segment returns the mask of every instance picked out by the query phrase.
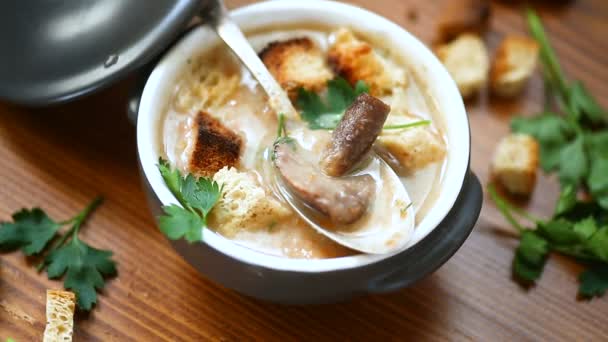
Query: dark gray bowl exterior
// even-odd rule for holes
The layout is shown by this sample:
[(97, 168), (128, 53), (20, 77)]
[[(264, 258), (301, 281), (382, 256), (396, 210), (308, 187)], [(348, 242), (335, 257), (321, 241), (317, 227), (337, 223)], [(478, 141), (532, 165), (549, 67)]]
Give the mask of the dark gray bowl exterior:
[[(237, 260), (218, 251), (204, 243), (191, 244), (183, 240), (170, 241), (174, 248), (181, 256), (208, 278), (224, 286), (249, 296), (274, 302), (289, 304), (315, 304), (341, 301), (362, 294), (394, 291), (408, 286), (439, 268), (444, 263), (459, 249), (471, 232), (480, 213), (482, 201), (482, 190), (478, 178), (470, 171), (465, 178), (457, 201), (445, 219), (426, 237), (408, 250), (376, 263), (364, 266), (327, 272), (301, 272), (277, 270)], [(162, 205), (152, 190), (142, 172), (142, 178), (147, 191), (149, 204), (155, 216), (159, 216)]]

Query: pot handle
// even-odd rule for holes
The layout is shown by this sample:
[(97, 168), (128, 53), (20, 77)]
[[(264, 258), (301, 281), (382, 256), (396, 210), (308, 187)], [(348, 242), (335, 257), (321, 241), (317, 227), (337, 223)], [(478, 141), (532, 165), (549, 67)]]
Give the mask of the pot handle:
[[(368, 286), (368, 291), (374, 293), (382, 293), (395, 291), (411, 284), (436, 270), (442, 265), (459, 249), (471, 232), (479, 216), (483, 199), (482, 188), (477, 176), (470, 171), (465, 178), (460, 194), (451, 211), (435, 230), (428, 236), (411, 248), (411, 253), (405, 253), (404, 258), (407, 264), (404, 268), (400, 268), (378, 279), (373, 280)], [(414, 259), (406, 259), (412, 255), (417, 255)], [(436, 232), (437, 228), (441, 231)]]

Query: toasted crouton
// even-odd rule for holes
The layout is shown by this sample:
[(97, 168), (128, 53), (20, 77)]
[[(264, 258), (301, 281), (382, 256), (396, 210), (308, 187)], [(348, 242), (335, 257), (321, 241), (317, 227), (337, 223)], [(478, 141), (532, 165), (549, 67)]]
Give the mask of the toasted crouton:
[(491, 14), (489, 0), (450, 0), (442, 10), (438, 26), (438, 42), (443, 43), (449, 42), (464, 33), (473, 33), (482, 36), (489, 26), (489, 20)]
[(200, 109), (209, 110), (223, 106), (232, 96), (236, 92), (240, 85), (241, 79), (238, 65), (230, 55), (212, 54), (211, 55), (195, 60), (190, 72), (185, 75), (183, 83), (179, 88), (174, 99), (174, 108), (183, 113), (194, 113)]
[(43, 342), (72, 341), (73, 327), (73, 318), (75, 307), (75, 294), (69, 291), (55, 290), (47, 290), (46, 313), (46, 326), (44, 331)]
[(374, 96), (381, 96), (391, 93), (393, 87), (406, 84), (406, 77), (404, 72), (397, 68), (392, 68), (387, 61), (374, 50), (371, 45), (364, 41), (357, 38), (351, 30), (345, 28), (341, 28), (334, 33), (335, 40), (328, 53), (329, 62), (338, 74), (343, 77), (353, 85), (360, 80), (366, 82), (370, 88), (370, 94)]
[(485, 44), (478, 36), (470, 34), (465, 34), (450, 43), (440, 46), (436, 51), (438, 56), (456, 83), (463, 98), (467, 98), (478, 92), (484, 85), (487, 81), (489, 68), (489, 59)]
[(223, 125), (220, 121), (205, 112), (200, 111), (193, 122), (193, 142), (192, 151), (189, 162), (189, 171), (198, 176), (209, 177), (225, 166), (236, 166), (239, 161), (242, 143), (241, 137), (231, 130)]
[(536, 140), (531, 136), (524, 134), (511, 134), (501, 140), (495, 152), (492, 165), (492, 174), (494, 179), (505, 187), (507, 191), (513, 194), (520, 195), (528, 195), (532, 193), (536, 182), (536, 177), (539, 160), (539, 146)]
[(259, 55), (262, 60), (276, 80), (292, 99), (297, 96), (297, 89), (302, 88), (311, 91), (321, 91), (326, 85), (327, 81), (333, 78), (333, 74), (330, 68), (326, 64), (324, 57), (319, 49), (310, 38), (304, 37), (271, 43), (262, 50)]
[(291, 211), (281, 203), (268, 194), (258, 183), (253, 174), (246, 172), (240, 172), (233, 168), (225, 167), (214, 175), (213, 179), (223, 186), (221, 198), (209, 215), (209, 225), (225, 237), (233, 237), (241, 230), (255, 230), (265, 228), (282, 220), (291, 215)]
[(498, 95), (506, 97), (514, 96), (521, 92), (533, 72), (537, 62), (539, 51), (539, 45), (534, 39), (521, 36), (508, 36), (502, 41), (497, 50), (490, 76), (492, 91)]
[(378, 140), (381, 147), (383, 147), (396, 159), (406, 172), (410, 173), (423, 168), (433, 163), (443, 160), (446, 154), (445, 144), (441, 138), (427, 127), (415, 127), (401, 130), (384, 130)]

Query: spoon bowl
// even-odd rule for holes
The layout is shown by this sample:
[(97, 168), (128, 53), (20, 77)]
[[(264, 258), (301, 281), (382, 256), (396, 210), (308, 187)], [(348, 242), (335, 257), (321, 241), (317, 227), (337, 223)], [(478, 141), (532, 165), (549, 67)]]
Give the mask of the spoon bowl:
[(349, 225), (329, 227), (328, 220), (314, 210), (298, 197), (293, 194), (277, 172), (274, 173), (276, 188), (293, 210), (315, 230), (332, 240), (351, 249), (370, 254), (381, 254), (394, 252), (406, 247), (411, 238), (415, 224), (415, 210), (408, 194), (400, 179), (388, 164), (381, 158), (376, 155), (371, 155), (368, 165), (349, 176), (355, 177), (369, 175), (374, 179), (375, 187), (374, 198), (367, 213), (359, 220)]

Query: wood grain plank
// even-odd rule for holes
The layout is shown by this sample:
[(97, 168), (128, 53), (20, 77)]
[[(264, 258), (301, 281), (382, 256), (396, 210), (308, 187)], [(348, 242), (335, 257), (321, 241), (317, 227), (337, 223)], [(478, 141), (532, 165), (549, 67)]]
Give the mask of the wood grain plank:
[[(81, 341), (313, 340), (317, 339), (446, 341), (492, 340), (507, 341), (545, 340), (558, 341), (580, 340), (593, 341), (608, 340), (608, 302), (605, 298), (588, 302), (576, 300), (578, 265), (563, 257), (552, 256), (541, 281), (527, 291), (510, 280), (510, 266), (516, 241), (495, 207), (486, 199), (476, 228), (462, 248), (440, 270), (411, 287), (392, 294), (362, 297), (343, 303), (305, 307), (270, 304), (242, 296), (207, 280), (177, 255), (157, 229), (148, 211), (138, 175), (134, 129), (125, 116), (126, 97), (134, 82), (128, 79), (100, 93), (70, 104), (43, 109), (29, 109), (0, 102), (0, 220), (8, 219), (11, 213), (22, 207), (41, 206), (53, 217), (66, 218), (77, 212), (99, 193), (107, 199), (83, 231), (83, 238), (98, 247), (113, 249), (120, 276), (110, 280), (100, 297), (98, 306), (90, 315), (78, 316), (75, 337)], [(600, 0), (573, 1), (536, 1), (565, 70), (571, 77), (583, 80), (604, 106), (608, 106), (608, 61), (605, 56), (608, 46), (608, 2)], [(32, 318), (33, 324), (16, 317), (0, 306), (0, 338), (12, 337), (17, 341), (40, 340), (44, 324), (44, 294), (46, 288), (60, 287), (61, 283), (37, 274), (20, 253), (0, 254), (0, 302)], [(512, 101), (496, 99), (485, 92), (467, 104), (472, 134), (472, 167), (484, 184), (489, 179), (488, 163), (499, 138), (508, 132), (508, 122), (515, 113), (532, 113), (542, 108), (542, 80), (536, 75), (527, 87), (526, 95)], [(438, 11), (445, 0), (375, 1), (355, 0), (350, 2), (381, 14), (405, 27), (428, 44), (432, 42)], [(521, 12), (523, 1), (493, 1), (492, 29), (486, 37), (491, 50), (506, 34), (527, 32)], [(542, 175), (535, 193), (526, 206), (539, 215), (550, 215), (558, 190), (555, 177)], [(226, 1), (231, 8), (253, 2), (246, 0)]]

